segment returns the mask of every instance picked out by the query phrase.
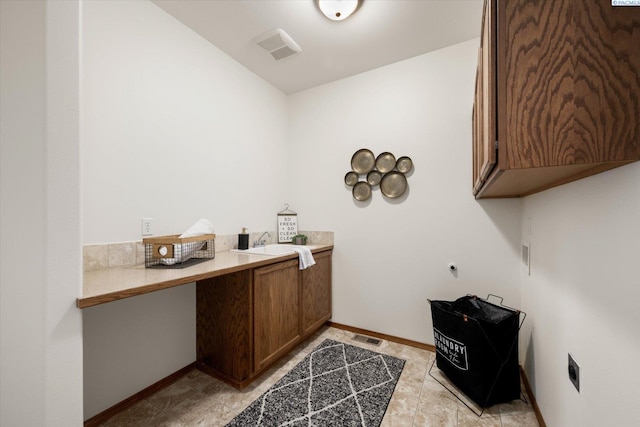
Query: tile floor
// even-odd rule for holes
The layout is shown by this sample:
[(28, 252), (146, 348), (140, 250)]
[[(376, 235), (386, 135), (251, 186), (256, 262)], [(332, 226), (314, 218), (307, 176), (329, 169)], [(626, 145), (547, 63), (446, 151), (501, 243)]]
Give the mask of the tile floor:
[(323, 327), (276, 364), (244, 390), (240, 391), (195, 369), (174, 383), (107, 421), (102, 425), (106, 427), (123, 426), (169, 426), (173, 427), (202, 426), (223, 426), (227, 423), (293, 367), (324, 339), (329, 338), (405, 359), (406, 364), (386, 412), (381, 427), (415, 426), (460, 427), (538, 427), (537, 421), (531, 405), (519, 400), (494, 406), (486, 410), (480, 418), (428, 374), (435, 353), (383, 340), (379, 347), (351, 340), (353, 333), (335, 328)]

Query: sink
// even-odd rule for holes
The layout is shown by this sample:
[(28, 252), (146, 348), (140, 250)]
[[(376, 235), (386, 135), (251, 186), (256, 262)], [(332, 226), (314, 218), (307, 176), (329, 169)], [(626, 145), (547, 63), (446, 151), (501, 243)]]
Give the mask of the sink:
[(277, 256), (296, 253), (291, 247), (291, 245), (284, 245), (272, 244), (259, 247), (249, 249), (245, 250), (232, 249), (231, 251), (241, 253), (262, 255), (273, 256)]

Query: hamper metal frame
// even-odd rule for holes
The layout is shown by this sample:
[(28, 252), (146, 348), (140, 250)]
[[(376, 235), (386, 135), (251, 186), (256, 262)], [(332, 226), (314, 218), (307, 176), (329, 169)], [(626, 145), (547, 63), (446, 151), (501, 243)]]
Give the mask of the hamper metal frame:
[[(474, 297), (490, 304), (513, 311), (519, 316), (519, 322), (517, 332), (509, 348), (509, 351), (505, 359), (501, 361), (500, 367), (495, 377), (488, 393), (482, 405), (480, 405), (482, 409), (479, 413), (459, 396), (460, 393), (465, 394), (460, 390), (453, 390), (446, 384), (441, 381), (432, 374), (432, 370), (437, 361), (437, 347), (436, 354), (430, 367), (428, 375), (440, 384), (477, 416), (481, 417), (487, 407), (486, 405), (490, 398), (499, 379), (501, 373), (518, 342), (519, 332), (523, 324), (526, 317), (526, 313), (520, 310), (507, 306), (503, 304), (503, 298), (493, 294), (489, 294), (486, 299), (481, 298), (471, 294), (467, 294), (466, 296)], [(496, 356), (499, 360), (500, 355), (482, 327), (478, 328), (482, 331)], [(471, 320), (478, 323), (478, 320), (460, 312), (454, 312), (458, 315), (466, 320)], [(522, 391), (522, 386), (520, 386), (520, 400), (528, 404), (526, 397)], [(489, 297), (494, 297), (500, 300), (499, 305), (489, 301)], [(431, 299), (427, 300), (431, 305)], [(450, 384), (457, 388), (456, 384)], [(474, 401), (470, 397), (469, 401)], [(447, 376), (442, 370), (443, 375)], [(522, 317), (520, 321), (521, 314)]]

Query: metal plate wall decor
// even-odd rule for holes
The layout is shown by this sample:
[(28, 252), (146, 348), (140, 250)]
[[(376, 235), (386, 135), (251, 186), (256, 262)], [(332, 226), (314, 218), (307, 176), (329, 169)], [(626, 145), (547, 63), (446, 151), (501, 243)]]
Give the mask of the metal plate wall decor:
[(354, 186), (358, 181), (359, 177), (357, 173), (353, 171), (349, 171), (345, 176), (344, 180), (346, 185), (350, 186)]
[(368, 200), (371, 196), (371, 186), (367, 182), (361, 181), (353, 187), (352, 193), (354, 198), (359, 201), (364, 201)]
[(397, 158), (390, 152), (383, 152), (376, 157), (371, 150), (363, 148), (355, 152), (351, 159), (351, 166), (352, 170), (346, 173), (344, 180), (345, 184), (352, 187), (352, 194), (354, 198), (359, 201), (366, 201), (371, 197), (372, 191), (372, 187), (379, 185), (382, 195), (388, 198), (397, 198), (403, 195), (406, 191), (408, 187), (407, 179), (405, 174), (410, 172), (413, 168), (413, 163), (410, 157), (404, 156)]
[(411, 158), (407, 157), (408, 156), (403, 156), (398, 159), (396, 163), (396, 167), (398, 171), (402, 173), (406, 173), (410, 172), (413, 166)]
[(376, 170), (371, 170), (367, 175), (367, 181), (370, 185), (374, 186), (379, 184), (382, 178), (382, 174)]
[(377, 170), (382, 173), (387, 173), (392, 171), (396, 166), (396, 160), (393, 154), (388, 152), (384, 152), (377, 156), (375, 165)]
[(381, 191), (384, 196), (391, 198), (396, 198), (401, 196), (406, 191), (407, 185), (407, 181), (405, 175), (402, 173), (397, 171), (393, 171), (386, 174), (382, 179), (380, 186)]
[(376, 160), (374, 154), (370, 150), (366, 149), (359, 149), (353, 156), (351, 160), (351, 166), (353, 171), (359, 174), (366, 174), (374, 168)]

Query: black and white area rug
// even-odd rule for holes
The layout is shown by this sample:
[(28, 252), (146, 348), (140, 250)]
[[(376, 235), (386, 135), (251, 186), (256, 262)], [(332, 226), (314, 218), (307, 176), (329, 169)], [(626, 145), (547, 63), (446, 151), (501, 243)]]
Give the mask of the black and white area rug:
[(405, 361), (397, 358), (339, 342), (327, 339), (316, 348), (288, 373), (228, 424), (226, 426), (289, 426), (293, 427), (312, 426), (360, 426), (367, 427), (380, 425), (404, 365)]

